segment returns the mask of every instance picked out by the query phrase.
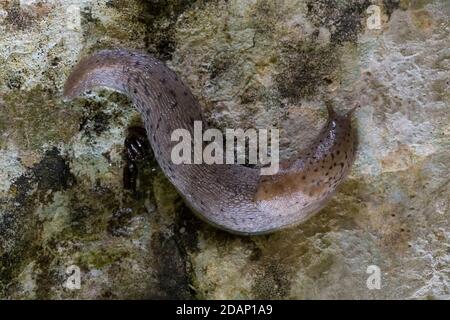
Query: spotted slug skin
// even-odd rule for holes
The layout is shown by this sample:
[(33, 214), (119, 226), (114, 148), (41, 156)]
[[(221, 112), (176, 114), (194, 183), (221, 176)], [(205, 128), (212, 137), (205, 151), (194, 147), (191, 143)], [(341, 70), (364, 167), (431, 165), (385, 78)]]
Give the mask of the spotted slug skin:
[(81, 61), (74, 69), (67, 80), (64, 89), (65, 100), (73, 99), (86, 91), (99, 87), (109, 88), (120, 92), (130, 97), (142, 117), (147, 134), (158, 163), (172, 184), (176, 187), (187, 203), (199, 217), (217, 227), (233, 233), (247, 235), (270, 233), (302, 222), (323, 208), (348, 173), (355, 157), (356, 147), (356, 135), (351, 125), (351, 111), (341, 116), (328, 106), (328, 120), (319, 134), (306, 149), (300, 151), (296, 157), (280, 162), (280, 168), (277, 174), (269, 176), (261, 176), (259, 169), (240, 165), (214, 164), (174, 164), (171, 160), (171, 149), (177, 142), (170, 141), (171, 133), (176, 129), (187, 129), (193, 137), (194, 121), (204, 121), (199, 103), (177, 74), (160, 61), (150, 55), (124, 50), (105, 50), (97, 53)]

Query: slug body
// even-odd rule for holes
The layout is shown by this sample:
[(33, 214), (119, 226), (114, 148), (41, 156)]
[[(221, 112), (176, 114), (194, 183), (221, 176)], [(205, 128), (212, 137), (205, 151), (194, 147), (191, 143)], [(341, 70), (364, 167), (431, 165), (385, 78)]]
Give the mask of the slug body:
[(163, 171), (185, 200), (200, 217), (215, 226), (233, 233), (249, 235), (272, 232), (301, 222), (320, 210), (326, 204), (340, 183), (347, 175), (355, 157), (356, 136), (351, 126), (351, 112), (344, 115), (338, 114), (328, 107), (329, 117), (325, 126), (308, 148), (299, 152), (296, 157), (281, 162), (278, 173), (270, 176), (260, 176), (260, 170), (239, 165), (215, 164), (174, 164), (171, 160), (171, 152), (175, 142), (170, 141), (171, 133), (177, 129), (187, 129), (193, 136), (194, 128), (194, 121), (203, 121), (201, 107), (189, 89), (172, 70), (152, 56), (123, 50), (105, 50), (97, 53), (81, 61), (75, 68), (65, 84), (64, 95), (66, 99), (73, 99), (88, 90), (98, 87), (106, 87), (123, 93), (130, 97), (143, 118), (145, 128), (156, 158)]

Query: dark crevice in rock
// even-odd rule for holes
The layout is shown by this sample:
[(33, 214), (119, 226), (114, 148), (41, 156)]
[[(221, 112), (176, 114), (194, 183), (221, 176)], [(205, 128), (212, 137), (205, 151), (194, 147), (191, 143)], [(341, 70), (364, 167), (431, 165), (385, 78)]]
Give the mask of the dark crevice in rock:
[(155, 261), (156, 269), (155, 267), (157, 281), (159, 288), (159, 294), (153, 297), (157, 299), (187, 299), (192, 298), (189, 286), (190, 281), (186, 269), (186, 262), (181, 249), (175, 238), (161, 232), (156, 234), (152, 238), (152, 248), (154, 255), (159, 259)]
[(400, 0), (383, 0), (383, 3), (384, 9), (387, 15), (390, 17), (394, 10), (398, 9), (400, 6)]
[(325, 27), (329, 29), (331, 34), (331, 42), (339, 44), (348, 41), (354, 42), (357, 40), (357, 36), (362, 27), (366, 10), (371, 4), (371, 0), (357, 0), (349, 1), (346, 3), (336, 0), (308, 0), (307, 5), (307, 9), (308, 17), (316, 27)]
[(175, 234), (178, 239), (178, 241), (186, 251), (191, 253), (198, 252), (198, 230), (200, 230), (205, 223), (203, 222), (183, 203), (177, 215), (175, 223)]

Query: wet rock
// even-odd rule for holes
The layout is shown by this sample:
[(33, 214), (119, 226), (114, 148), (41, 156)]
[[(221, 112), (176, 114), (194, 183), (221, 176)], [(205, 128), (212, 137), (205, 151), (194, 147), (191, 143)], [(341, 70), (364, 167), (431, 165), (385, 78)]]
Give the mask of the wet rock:
[[(0, 4), (0, 259), (0, 298), (308, 298), (450, 298), (449, 244), (449, 144), (450, 6), (447, 1), (319, 1), (299, 0), (279, 1), (183, 1), (103, 0), (94, 2), (41, 0), (29, 2), (9, 1)], [(129, 128), (142, 125), (129, 101), (118, 94), (99, 90), (70, 103), (61, 100), (62, 86), (73, 65), (83, 56), (100, 49), (118, 47), (149, 51), (167, 62), (186, 81), (202, 104), (209, 123), (218, 127), (278, 127), (281, 131), (281, 153), (284, 158), (306, 145), (326, 119), (324, 100), (332, 100), (340, 113), (361, 104), (355, 116), (359, 139), (358, 156), (350, 176), (326, 208), (303, 225), (265, 236), (239, 237), (218, 230), (200, 221), (187, 207), (160, 170), (150, 152), (138, 166), (134, 190), (124, 189), (124, 143)], [(380, 6), (381, 29), (368, 29), (366, 8), (372, 3)], [(381, 290), (367, 288), (367, 268), (375, 264), (381, 271)], [(81, 288), (67, 288), (67, 267), (74, 265), (81, 270)]]

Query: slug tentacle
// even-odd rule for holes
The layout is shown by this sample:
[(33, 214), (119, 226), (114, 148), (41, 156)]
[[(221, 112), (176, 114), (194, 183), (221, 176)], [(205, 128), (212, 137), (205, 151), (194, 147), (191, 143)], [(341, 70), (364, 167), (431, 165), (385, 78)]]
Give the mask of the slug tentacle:
[(194, 121), (202, 121), (203, 117), (200, 105), (189, 89), (177, 75), (160, 61), (149, 55), (123, 50), (105, 50), (97, 53), (81, 61), (75, 68), (69, 77), (64, 88), (64, 97), (71, 100), (86, 91), (101, 86), (119, 91), (130, 97), (143, 118), (145, 128), (156, 158), (163, 171), (178, 190), (181, 195), (199, 217), (216, 226), (229, 232), (248, 235), (272, 232), (301, 222), (320, 210), (328, 201), (340, 183), (347, 175), (354, 160), (356, 148), (356, 137), (351, 125), (351, 112), (341, 117), (327, 102), (329, 118), (325, 126), (308, 148), (299, 152), (297, 157), (281, 162), (279, 172), (271, 176), (260, 176), (260, 170), (239, 165), (175, 164), (171, 161), (171, 152), (174, 145), (170, 138), (173, 131), (177, 129), (186, 129), (193, 137)]

